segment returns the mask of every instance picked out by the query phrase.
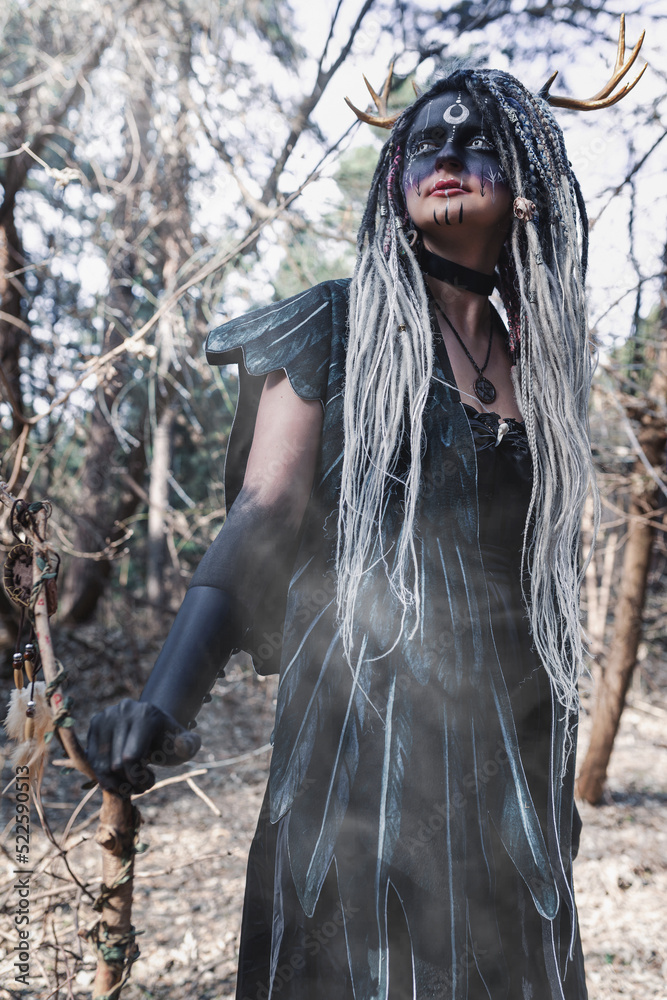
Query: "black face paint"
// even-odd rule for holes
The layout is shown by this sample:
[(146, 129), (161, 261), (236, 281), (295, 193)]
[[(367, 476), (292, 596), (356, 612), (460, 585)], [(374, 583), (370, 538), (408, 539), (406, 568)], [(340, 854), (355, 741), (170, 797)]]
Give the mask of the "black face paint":
[(492, 186), (492, 200), (495, 204), (496, 192), (496, 185), (507, 185), (507, 180), (505, 175), (501, 168), (496, 169), (498, 170), (489, 169), (486, 174), (486, 178)]
[[(405, 194), (412, 189), (420, 197), (425, 191), (425, 181), (440, 172), (446, 177), (462, 179), (467, 189), (478, 185), (482, 195), (486, 194), (486, 184), (491, 184), (494, 203), (496, 186), (504, 182), (498, 155), (484, 128), (483, 118), (468, 96), (455, 91), (448, 91), (436, 97), (419, 111), (406, 143), (406, 159), (403, 181)], [(444, 186), (440, 197), (448, 199)]]

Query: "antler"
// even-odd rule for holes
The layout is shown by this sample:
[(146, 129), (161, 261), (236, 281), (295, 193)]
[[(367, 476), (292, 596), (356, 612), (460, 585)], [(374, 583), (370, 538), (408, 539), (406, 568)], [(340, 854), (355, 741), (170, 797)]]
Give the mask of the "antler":
[(556, 77), (558, 71), (554, 72), (540, 91), (540, 96), (547, 100), (552, 106), (581, 110), (596, 110), (611, 106), (621, 100), (638, 82), (649, 64), (645, 64), (633, 81), (627, 82), (616, 94), (612, 93), (615, 87), (628, 72), (636, 60), (645, 36), (645, 31), (642, 32), (627, 61), (625, 63), (625, 15), (621, 14), (616, 62), (611, 78), (599, 92), (589, 99), (575, 99), (557, 96), (549, 94), (549, 89)]
[(401, 110), (390, 116), (387, 105), (393, 73), (394, 64), (392, 61), (380, 95), (377, 94), (365, 76), (363, 78), (380, 115), (374, 115), (361, 111), (355, 107), (346, 96), (345, 101), (354, 112), (358, 119), (368, 124), (387, 129), (391, 129), (401, 114)]

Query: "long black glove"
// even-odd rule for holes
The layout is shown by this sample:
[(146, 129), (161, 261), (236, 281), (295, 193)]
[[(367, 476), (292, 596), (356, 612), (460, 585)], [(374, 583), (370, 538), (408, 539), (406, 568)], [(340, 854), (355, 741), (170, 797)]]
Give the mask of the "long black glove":
[(89, 727), (87, 752), (88, 758), (102, 786), (126, 794), (145, 791), (153, 785), (155, 777), (150, 765), (174, 765), (194, 757), (201, 744), (200, 738), (189, 730), (203, 702), (240, 640), (243, 630), (241, 609), (231, 596), (215, 587), (195, 586), (188, 590), (139, 701), (126, 699), (94, 716)]

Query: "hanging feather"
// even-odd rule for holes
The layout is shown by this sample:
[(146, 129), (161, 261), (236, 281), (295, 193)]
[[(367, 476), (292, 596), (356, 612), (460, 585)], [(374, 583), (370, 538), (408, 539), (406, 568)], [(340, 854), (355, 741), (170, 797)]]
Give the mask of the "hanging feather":
[(40, 765), (47, 748), (45, 737), (47, 732), (52, 728), (51, 715), (45, 694), (46, 686), (45, 682), (36, 682), (20, 690), (16, 688), (12, 691), (8, 705), (8, 711), (4, 724), (8, 737), (17, 743), (10, 755), (11, 767)]

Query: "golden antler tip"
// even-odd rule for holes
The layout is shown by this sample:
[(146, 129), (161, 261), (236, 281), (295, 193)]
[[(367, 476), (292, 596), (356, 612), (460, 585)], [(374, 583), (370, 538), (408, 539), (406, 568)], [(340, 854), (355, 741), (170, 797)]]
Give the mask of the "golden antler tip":
[(363, 79), (370, 94), (374, 102), (379, 110), (381, 102), (381, 97), (377, 94), (365, 75), (362, 74)]
[(387, 77), (386, 77), (382, 92), (382, 97), (386, 105), (389, 95), (393, 77), (394, 63), (393, 59), (389, 66)]
[(553, 106), (581, 110), (598, 110), (615, 104), (635, 86), (643, 74), (648, 64), (646, 64), (633, 81), (625, 84), (618, 92), (613, 93), (616, 86), (628, 72), (636, 60), (640, 49), (645, 37), (645, 29), (641, 34), (629, 57), (625, 61), (625, 15), (621, 13), (619, 31), (619, 36), (615, 66), (610, 79), (600, 91), (589, 99), (576, 99), (549, 95), (549, 89), (557, 74), (553, 74), (541, 90), (539, 94)]
[(545, 98), (548, 98), (548, 93), (551, 86), (555, 80), (557, 76), (559, 71), (555, 70), (549, 77), (539, 92), (540, 95)]
[(391, 129), (400, 115), (400, 111), (390, 116), (387, 107), (393, 72), (393, 60), (390, 65), (388, 74), (384, 83), (381, 94), (377, 94), (365, 75), (362, 74), (367, 88), (377, 108), (378, 115), (373, 115), (358, 110), (346, 96), (345, 101), (359, 119), (371, 125), (387, 129)]
[(399, 112), (392, 116), (377, 116), (369, 114), (360, 110), (345, 96), (344, 100), (359, 120), (373, 126), (390, 130), (394, 125), (400, 114)]

